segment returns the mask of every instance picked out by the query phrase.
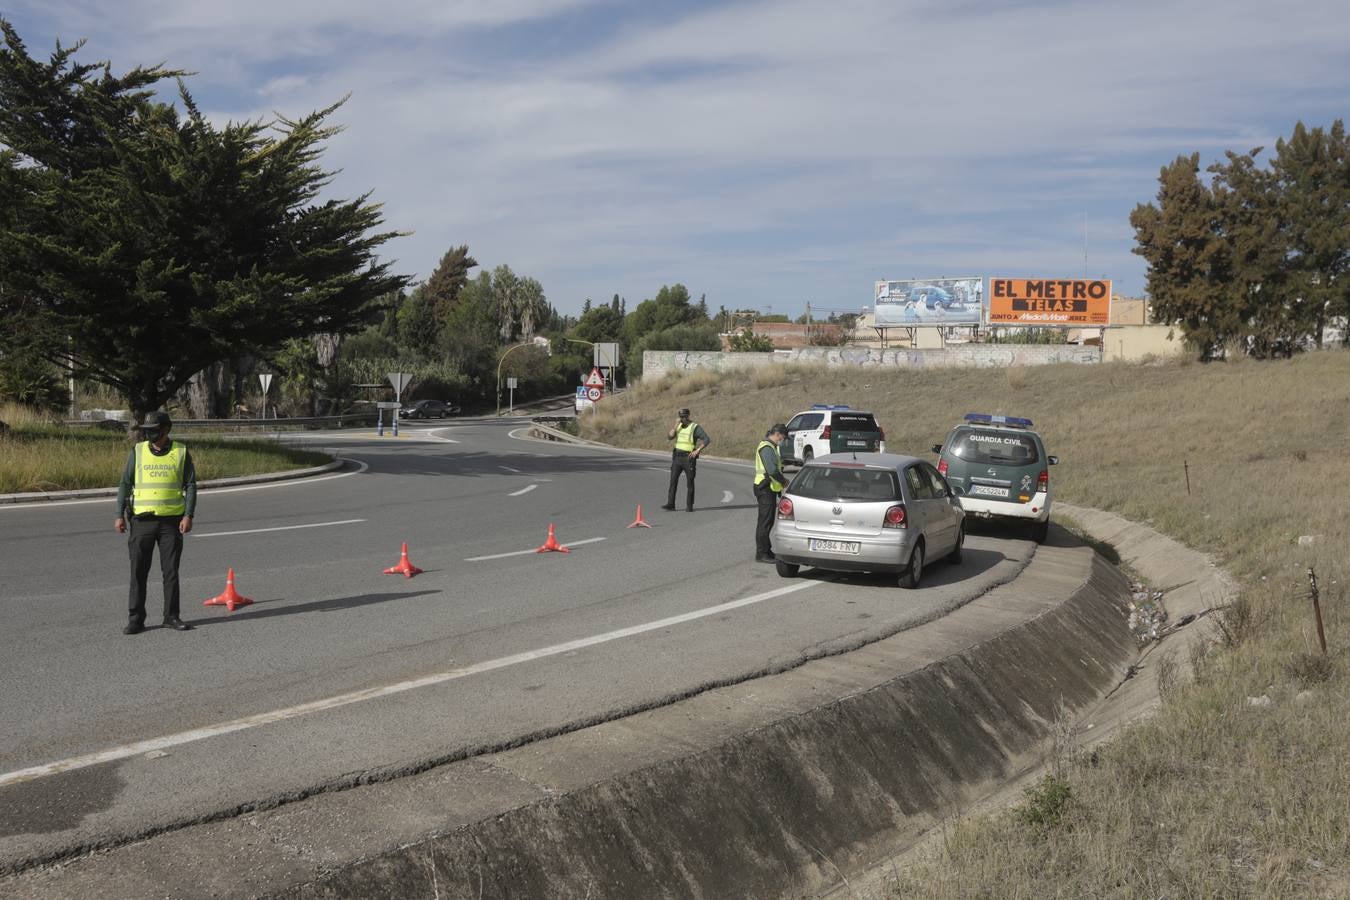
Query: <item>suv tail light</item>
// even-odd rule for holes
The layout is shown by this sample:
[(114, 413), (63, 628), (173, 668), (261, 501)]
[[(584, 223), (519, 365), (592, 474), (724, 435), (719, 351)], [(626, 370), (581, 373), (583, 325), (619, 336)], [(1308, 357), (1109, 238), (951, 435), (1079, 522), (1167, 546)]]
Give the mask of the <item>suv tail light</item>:
[(1037, 492), (1043, 493), (1048, 491), (1048, 469), (1042, 469), (1039, 474), (1037, 482)]
[(820, 435), (820, 439), (828, 441), (831, 435), (831, 426), (828, 424), (824, 426), (824, 427)]
[(787, 498), (781, 498), (777, 507), (777, 517), (780, 519), (794, 520), (794, 508), (791, 500)]
[(883, 527), (888, 528), (907, 528), (907, 520), (905, 507), (902, 503), (888, 508), (884, 516)]
[(947, 475), (949, 467), (946, 459), (940, 459), (937, 468), (939, 473), (945, 477)]

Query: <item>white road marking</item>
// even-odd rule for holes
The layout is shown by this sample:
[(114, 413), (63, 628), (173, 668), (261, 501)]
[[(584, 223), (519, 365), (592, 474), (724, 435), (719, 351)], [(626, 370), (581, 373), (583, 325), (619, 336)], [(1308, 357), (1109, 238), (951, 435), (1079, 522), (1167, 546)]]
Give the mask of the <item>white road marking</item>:
[(511, 473), (516, 474), (524, 474), (521, 470), (508, 466), (504, 465), (500, 465), (499, 468)]
[(648, 470), (655, 471), (659, 471), (663, 472), (668, 471), (668, 467), (647, 467)]
[(625, 628), (519, 653), (388, 685), (334, 696), (191, 730), (176, 733), (6, 773), (0, 775), (0, 788), (52, 775), (105, 763), (341, 707), (368, 700), (377, 699), (575, 651), (716, 615), (816, 586), (819, 582), (806, 580), (760, 594)]
[[(524, 555), (534, 554), (538, 552), (535, 548), (527, 550), (516, 551), (490, 555), (467, 558), (463, 561), (484, 561)], [(606, 537), (596, 537), (577, 541), (559, 542), (568, 547), (577, 546), (594, 543), (606, 540)]]
[[(354, 459), (338, 457), (342, 461), (355, 463), (358, 467), (357, 471), (291, 479), (252, 485), (229, 487), (199, 487), (199, 493), (210, 495), (302, 485), (309, 485), (329, 480), (343, 478), (362, 473), (369, 469), (369, 464)], [(8, 509), (43, 509), (60, 506), (98, 503), (107, 504), (115, 504), (115, 494), (96, 498), (76, 500), (48, 501), (35, 501), (0, 504), (0, 511)]]
[(539, 484), (531, 484), (517, 491), (510, 493), (508, 496), (514, 497), (522, 495), (536, 489)]
[(730, 491), (724, 490), (723, 492), (722, 503), (725, 504), (731, 503), (734, 498), (734, 494)]
[(229, 536), (312, 528), (361, 523), (367, 520), (358, 518), (349, 520), (274, 527), (224, 532), (217, 532), (199, 533), (194, 536), (201, 538), (220, 536)]

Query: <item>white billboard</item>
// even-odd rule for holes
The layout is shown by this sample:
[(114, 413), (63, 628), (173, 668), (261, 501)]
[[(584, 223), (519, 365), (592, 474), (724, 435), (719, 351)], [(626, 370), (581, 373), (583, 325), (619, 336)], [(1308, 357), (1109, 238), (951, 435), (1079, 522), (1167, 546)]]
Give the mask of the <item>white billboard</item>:
[(881, 327), (975, 325), (981, 322), (983, 303), (984, 279), (980, 276), (967, 277), (876, 281), (874, 296), (875, 325)]

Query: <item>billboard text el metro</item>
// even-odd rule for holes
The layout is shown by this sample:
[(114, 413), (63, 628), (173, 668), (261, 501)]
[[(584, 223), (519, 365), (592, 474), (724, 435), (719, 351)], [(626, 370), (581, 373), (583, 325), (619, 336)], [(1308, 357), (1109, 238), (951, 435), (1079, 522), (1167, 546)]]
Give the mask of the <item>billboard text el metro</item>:
[(1110, 325), (1111, 280), (991, 278), (987, 322), (1025, 325)]

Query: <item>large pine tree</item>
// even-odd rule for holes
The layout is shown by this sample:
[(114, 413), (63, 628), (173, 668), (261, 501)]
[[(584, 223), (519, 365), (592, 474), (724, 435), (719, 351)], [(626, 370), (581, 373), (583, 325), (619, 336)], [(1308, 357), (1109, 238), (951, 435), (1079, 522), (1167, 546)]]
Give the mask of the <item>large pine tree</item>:
[(48, 357), (84, 376), (122, 391), (136, 419), (171, 397), (194, 373), (217, 361), (249, 353), (265, 354), (293, 336), (353, 332), (380, 314), (380, 298), (406, 283), (374, 255), (397, 232), (381, 231), (382, 214), (366, 195), (350, 200), (319, 199), (333, 176), (318, 165), (323, 143), (338, 129), (327, 123), (337, 105), (300, 118), (211, 125), (179, 81), (180, 109), (157, 99), (153, 89), (179, 73), (156, 67), (114, 76), (108, 64), (86, 65), (73, 59), (81, 45), (57, 49), (46, 63), (32, 59), (11, 24), (0, 19), (0, 188), (25, 214), (0, 220), (0, 314), (8, 324), (23, 316), (27, 339), (39, 341)]

